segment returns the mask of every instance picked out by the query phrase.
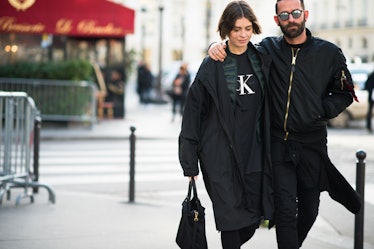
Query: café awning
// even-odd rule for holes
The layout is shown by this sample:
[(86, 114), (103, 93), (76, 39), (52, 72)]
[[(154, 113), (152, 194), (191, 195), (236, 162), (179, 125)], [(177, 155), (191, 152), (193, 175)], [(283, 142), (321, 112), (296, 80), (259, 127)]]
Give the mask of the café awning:
[(119, 4), (105, 0), (0, 0), (0, 32), (19, 33), (64, 35), (73, 36), (96, 37), (123, 37), (134, 32), (134, 20), (135, 12), (131, 9)]

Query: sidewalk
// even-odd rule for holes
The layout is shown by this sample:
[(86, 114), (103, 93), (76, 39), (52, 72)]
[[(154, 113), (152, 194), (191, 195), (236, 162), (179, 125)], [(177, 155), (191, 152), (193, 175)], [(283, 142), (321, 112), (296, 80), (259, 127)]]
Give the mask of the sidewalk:
[[(29, 204), (25, 199), (20, 206), (16, 207), (13, 201), (3, 200), (3, 204), (0, 208), (0, 248), (11, 249), (114, 249), (122, 248), (131, 249), (153, 248), (152, 249), (178, 248), (175, 242), (175, 237), (179, 220), (182, 200), (175, 201), (160, 199), (137, 199), (135, 203), (128, 203), (126, 196), (83, 193), (61, 190), (56, 192), (56, 204), (47, 203), (47, 193), (42, 188), (35, 197), (35, 203)], [(98, 122), (92, 129), (78, 126), (61, 129), (41, 129), (41, 139), (121, 139), (130, 137), (130, 126), (136, 127), (135, 133), (138, 139), (176, 139), (180, 129), (180, 122), (171, 123), (170, 105), (152, 105), (148, 107), (139, 106), (134, 95), (128, 96), (126, 118), (122, 120), (105, 120)], [(353, 248), (353, 239), (342, 236), (320, 216), (317, 220), (302, 249), (344, 249)], [(275, 230), (260, 228), (252, 239), (241, 248), (248, 248), (264, 249), (277, 248), (275, 238)], [(207, 219), (207, 234), (209, 248), (220, 248), (220, 234), (215, 230), (212, 210), (207, 195), (200, 196), (206, 209)], [(364, 249), (371, 249), (374, 247), (366, 244)], [(15, 190), (11, 197), (18, 196)]]
[(180, 120), (177, 118), (175, 122), (171, 122), (171, 104), (150, 104), (146, 106), (138, 103), (137, 98), (134, 94), (132, 94), (126, 97), (126, 110), (124, 119), (110, 119), (98, 120), (91, 128), (78, 123), (66, 128), (66, 127), (56, 129), (52, 126), (43, 127), (43, 123), (42, 122), (41, 139), (73, 139), (118, 139), (129, 138), (130, 134), (131, 134), (130, 127), (135, 127), (135, 135), (141, 139), (177, 139), (180, 129)]
[[(78, 193), (66, 191), (57, 191), (57, 201), (54, 205), (46, 202), (47, 197), (44, 191), (36, 195), (34, 204), (28, 204), (24, 201), (22, 205), (15, 207), (13, 202), (7, 202), (0, 209), (1, 228), (0, 241), (0, 248), (13, 249), (103, 249), (114, 249), (123, 248), (136, 249), (151, 248), (155, 249), (176, 248), (175, 237), (180, 214), (180, 205), (176, 203), (168, 203), (137, 199), (135, 203), (124, 202), (124, 197), (119, 196)], [(353, 242), (351, 238), (342, 237), (323, 220), (318, 218), (304, 245), (304, 249), (343, 249), (353, 248)], [(241, 248), (246, 249), (253, 248), (260, 249), (276, 248), (275, 229), (269, 230), (260, 227), (252, 239)], [(207, 222), (206, 228), (209, 248), (220, 248), (220, 238), (214, 227), (211, 209), (207, 202), (203, 202), (206, 208)], [(374, 248), (365, 244), (364, 249)]]

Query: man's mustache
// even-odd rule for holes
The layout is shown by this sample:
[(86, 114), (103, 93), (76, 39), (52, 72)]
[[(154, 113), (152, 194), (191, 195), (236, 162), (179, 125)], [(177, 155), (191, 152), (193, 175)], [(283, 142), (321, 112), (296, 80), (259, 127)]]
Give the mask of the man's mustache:
[(299, 25), (300, 24), (294, 23), (290, 23), (286, 25), (286, 28), (297, 27), (298, 29)]

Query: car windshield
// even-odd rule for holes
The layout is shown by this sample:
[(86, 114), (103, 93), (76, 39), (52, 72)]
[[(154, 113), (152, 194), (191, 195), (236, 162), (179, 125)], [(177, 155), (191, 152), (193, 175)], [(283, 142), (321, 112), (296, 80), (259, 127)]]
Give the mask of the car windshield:
[(351, 74), (352, 78), (354, 84), (356, 89), (358, 89), (363, 90), (364, 88), (365, 83), (369, 74), (374, 70), (374, 65), (365, 63), (361, 63), (359, 64), (348, 64), (348, 68)]
[(353, 82), (354, 82), (356, 88), (361, 89), (361, 90), (364, 89), (364, 85), (368, 76), (368, 72), (358, 72), (352, 71), (351, 73)]

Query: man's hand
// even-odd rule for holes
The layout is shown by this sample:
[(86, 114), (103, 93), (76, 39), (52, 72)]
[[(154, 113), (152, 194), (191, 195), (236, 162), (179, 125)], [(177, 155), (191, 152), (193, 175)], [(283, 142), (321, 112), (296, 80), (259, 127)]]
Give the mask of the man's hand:
[(226, 46), (227, 45), (223, 42), (219, 43), (215, 43), (211, 44), (210, 49), (209, 47), (208, 53), (210, 57), (211, 58), (216, 61), (220, 61), (223, 62), (227, 55), (225, 51)]

